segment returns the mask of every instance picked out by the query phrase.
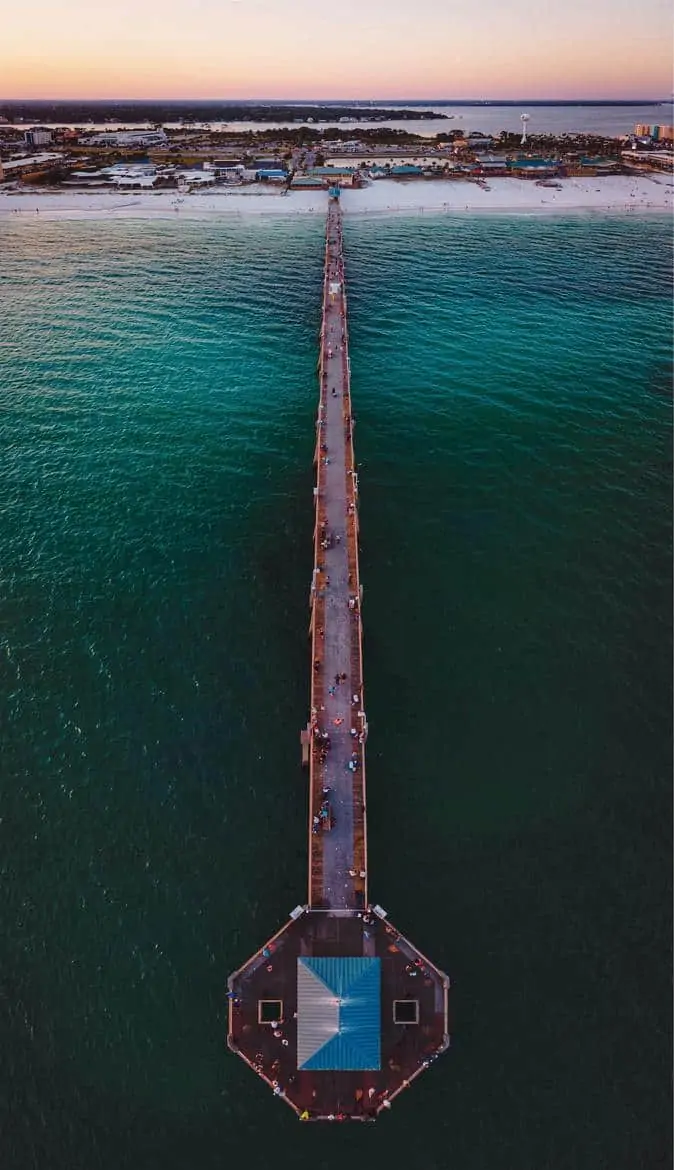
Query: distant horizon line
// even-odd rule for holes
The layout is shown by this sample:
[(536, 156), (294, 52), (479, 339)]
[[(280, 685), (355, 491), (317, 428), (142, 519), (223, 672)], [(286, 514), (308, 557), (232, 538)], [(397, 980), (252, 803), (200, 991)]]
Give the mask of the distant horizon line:
[(141, 98), (117, 96), (109, 97), (0, 97), (2, 105), (42, 103), (65, 104), (86, 103), (102, 105), (117, 102), (140, 105), (163, 103), (205, 105), (216, 103), (245, 105), (252, 104), (276, 105), (287, 104), (300, 106), (307, 105), (318, 105), (431, 106), (467, 106), (568, 105), (667, 105), (674, 101), (673, 97), (599, 98), (580, 97), (568, 98), (433, 98), (361, 98), (345, 97), (341, 98), (251, 97), (145, 97)]

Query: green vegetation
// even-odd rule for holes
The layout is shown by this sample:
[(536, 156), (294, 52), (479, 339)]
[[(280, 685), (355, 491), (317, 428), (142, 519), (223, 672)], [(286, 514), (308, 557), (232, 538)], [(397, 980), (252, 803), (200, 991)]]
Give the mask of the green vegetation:
[(437, 119), (446, 116), (430, 110), (398, 108), (393, 111), (383, 108), (358, 105), (309, 105), (228, 103), (219, 101), (200, 102), (196, 101), (135, 102), (131, 101), (68, 101), (41, 100), (37, 101), (6, 101), (0, 103), (0, 114), (11, 122), (20, 119), (36, 122), (61, 122), (82, 127), (89, 122), (162, 123), (167, 122), (202, 123), (212, 121), (270, 122), (307, 120), (318, 122), (341, 118), (389, 121), (393, 118), (397, 120)]

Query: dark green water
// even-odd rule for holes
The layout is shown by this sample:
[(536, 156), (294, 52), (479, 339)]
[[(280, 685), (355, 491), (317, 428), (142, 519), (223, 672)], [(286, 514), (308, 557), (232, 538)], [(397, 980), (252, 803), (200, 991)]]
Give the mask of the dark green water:
[(305, 780), (299, 766), (299, 728), (306, 722), (316, 340), (321, 292), (322, 222), (3, 224), (0, 240), (0, 669), (2, 673), (2, 935), (0, 939), (2, 1170), (206, 1170), (233, 1165), (315, 1167), (381, 1164), (442, 1170), (630, 1170), (670, 1165), (671, 251), (668, 220), (455, 218), (347, 221), (356, 448), (361, 467), (371, 891), (397, 924), (452, 977), (453, 1047), (376, 1127), (303, 1127), (226, 1048), (225, 977), (280, 924), (306, 891)]

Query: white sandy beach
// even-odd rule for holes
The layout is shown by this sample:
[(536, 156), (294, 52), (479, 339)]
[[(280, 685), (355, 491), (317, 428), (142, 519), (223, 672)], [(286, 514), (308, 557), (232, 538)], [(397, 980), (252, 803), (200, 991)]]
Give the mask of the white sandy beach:
[[(452, 212), (548, 213), (573, 211), (634, 213), (671, 210), (674, 205), (674, 180), (667, 173), (561, 180), (561, 190), (537, 186), (533, 181), (506, 178), (488, 180), (489, 191), (469, 181), (417, 180), (406, 181), (378, 180), (365, 189), (341, 192), (344, 214)], [(325, 191), (295, 191), (286, 195), (260, 187), (231, 190), (223, 187), (179, 195), (175, 190), (126, 192), (28, 189), (18, 191), (0, 190), (0, 219), (42, 216), (52, 219), (139, 218), (170, 218), (215, 215), (236, 216), (262, 214), (324, 214), (328, 197)]]

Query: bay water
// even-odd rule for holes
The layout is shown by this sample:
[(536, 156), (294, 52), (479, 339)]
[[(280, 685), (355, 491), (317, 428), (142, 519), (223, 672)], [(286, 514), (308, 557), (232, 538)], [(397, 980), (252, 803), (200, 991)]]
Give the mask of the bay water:
[[(462, 128), (466, 133), (477, 132), (498, 136), (503, 129), (511, 133), (521, 133), (521, 113), (530, 115), (529, 134), (594, 134), (607, 137), (617, 137), (634, 132), (635, 124), (671, 126), (673, 114), (672, 101), (611, 104), (566, 103), (562, 104), (529, 103), (524, 99), (521, 104), (502, 104), (481, 102), (437, 105), (432, 101), (414, 104), (437, 114), (438, 118), (396, 119), (396, 107), (384, 102), (374, 102), (378, 107), (390, 110), (391, 119), (385, 124), (393, 129), (426, 137)], [(288, 122), (204, 122), (201, 126), (227, 132), (256, 132), (274, 129), (298, 128), (302, 124), (302, 105), (298, 103), (296, 120)], [(125, 123), (101, 122), (88, 124), (88, 129), (106, 131), (126, 128), (153, 127), (153, 123)], [(340, 125), (354, 130), (381, 129), (381, 121), (339, 119)], [(182, 122), (167, 123), (166, 128), (183, 129)], [(65, 123), (46, 123), (56, 129)], [(331, 124), (325, 118), (323, 129)]]

